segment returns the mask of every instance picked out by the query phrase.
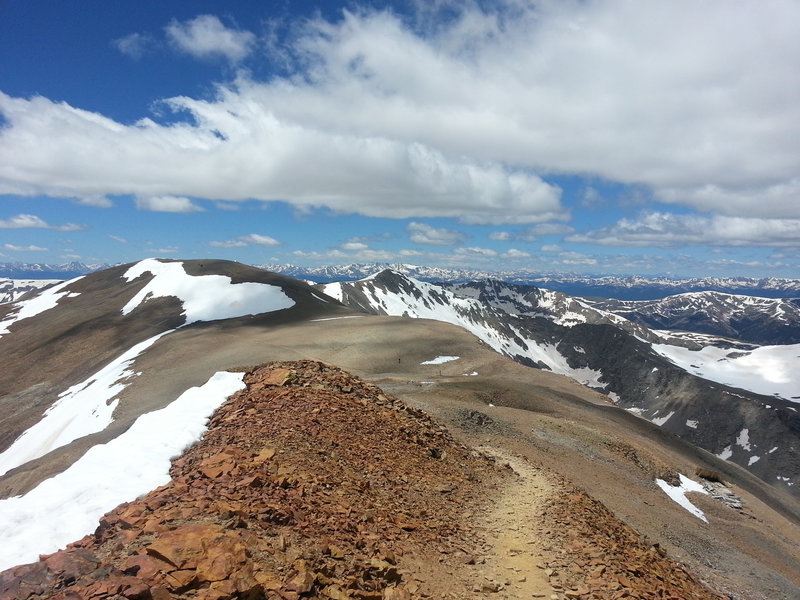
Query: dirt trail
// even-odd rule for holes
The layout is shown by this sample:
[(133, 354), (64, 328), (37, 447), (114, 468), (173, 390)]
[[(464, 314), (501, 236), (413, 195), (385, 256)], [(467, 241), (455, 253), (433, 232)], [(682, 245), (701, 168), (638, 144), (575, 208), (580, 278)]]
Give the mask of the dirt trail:
[(507, 463), (517, 476), (511, 480), (496, 500), (492, 509), (486, 516), (484, 525), (487, 531), (485, 563), (477, 574), (474, 591), (497, 592), (499, 598), (550, 598), (555, 592), (545, 572), (545, 562), (543, 545), (535, 532), (535, 525), (540, 518), (545, 501), (554, 493), (554, 486), (541, 471), (534, 468), (523, 459), (511, 455), (497, 448), (482, 446), (476, 450), (493, 457), (501, 463)]

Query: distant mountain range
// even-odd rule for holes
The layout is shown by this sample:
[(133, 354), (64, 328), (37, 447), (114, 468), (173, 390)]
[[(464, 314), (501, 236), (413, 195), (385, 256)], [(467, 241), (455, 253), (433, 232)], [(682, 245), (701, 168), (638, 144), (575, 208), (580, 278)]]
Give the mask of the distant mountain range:
[[(653, 300), (684, 293), (709, 291), (772, 298), (800, 298), (800, 279), (774, 278), (712, 277), (684, 279), (674, 279), (663, 277), (617, 276), (608, 275), (600, 276), (536, 273), (524, 270), (506, 271), (490, 271), (400, 264), (374, 263), (311, 267), (275, 263), (255, 266), (262, 269), (317, 283), (358, 280), (387, 269), (424, 281), (459, 283), (487, 279), (535, 286), (564, 293), (573, 296), (616, 299), (630, 301)], [(108, 268), (108, 264), (86, 264), (79, 262), (55, 264), (7, 262), (0, 264), (0, 278), (29, 279), (67, 279)]]
[(628, 301), (609, 299), (588, 302), (596, 308), (612, 312), (632, 322), (654, 329), (690, 331), (729, 338), (756, 344), (800, 344), (800, 298), (784, 299), (763, 298), (706, 291), (680, 294), (657, 300), (643, 301)]
[(289, 264), (263, 264), (260, 268), (319, 283), (362, 279), (388, 268), (394, 271), (422, 281), (454, 283), (490, 279), (513, 283), (524, 284), (561, 292), (569, 295), (627, 300), (651, 300), (682, 293), (708, 291), (773, 298), (800, 297), (800, 279), (765, 278), (717, 277), (682, 279), (673, 279), (662, 277), (649, 278), (636, 276), (597, 276), (535, 273), (523, 270), (499, 272), (399, 264), (371, 263), (316, 267), (301, 267)]
[(105, 264), (95, 264), (89, 265), (79, 262), (72, 262), (60, 264), (32, 263), (6, 262), (0, 264), (0, 278), (27, 279), (58, 279), (60, 280), (69, 279), (92, 272), (108, 268), (111, 265)]

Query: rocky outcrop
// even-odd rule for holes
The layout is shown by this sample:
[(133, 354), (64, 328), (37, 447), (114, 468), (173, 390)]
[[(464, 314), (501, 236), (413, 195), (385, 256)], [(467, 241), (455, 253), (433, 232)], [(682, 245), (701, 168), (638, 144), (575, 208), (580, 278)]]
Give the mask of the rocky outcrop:
[(36, 563), (14, 568), (0, 575), (0, 597), (20, 599), (119, 598), (165, 600), (173, 597), (218, 600), (225, 598), (317, 598), (408, 599), (416, 588), (402, 568), (404, 557), (442, 551), (455, 552), (463, 509), (476, 502), (481, 482), (494, 474), (493, 466), (454, 441), (446, 431), (419, 412), (339, 370), (318, 363), (304, 362), (261, 367), (246, 375), (247, 389), (235, 395), (213, 415), (205, 438), (172, 464), (172, 481), (136, 501), (122, 505), (103, 517), (95, 533)]
[(556, 554), (544, 564), (552, 586), (567, 598), (591, 598), (595, 600), (614, 600), (620, 598), (644, 600), (668, 599), (693, 600), (720, 600), (727, 597), (712, 592), (685, 568), (672, 562), (659, 545), (649, 543), (628, 526), (621, 522), (601, 504), (562, 479), (561, 484), (565, 493), (553, 497), (545, 508), (543, 524), (539, 530), (540, 535), (551, 541)]
[[(337, 368), (306, 360), (246, 369), (247, 388), (231, 397), (211, 418), (205, 437), (172, 463), (171, 482), (105, 515), (94, 533), (41, 560), (0, 573), (0, 598), (20, 600), (128, 599), (133, 600), (321, 599), (406, 600), (413, 598), (483, 598), (490, 594), (508, 598), (503, 580), (474, 582), (480, 564), (505, 560), (504, 555), (488, 560), (484, 517), (513, 476), (513, 471), (488, 456), (466, 448), (426, 415)], [(604, 508), (555, 474), (540, 471), (554, 482), (553, 498), (542, 515), (520, 515), (520, 523), (536, 520), (536, 528), (512, 526), (520, 538), (534, 536), (548, 545), (548, 555), (526, 565), (529, 570), (541, 569), (551, 578), (551, 598), (666, 598), (719, 599), (685, 570), (648, 545)]]

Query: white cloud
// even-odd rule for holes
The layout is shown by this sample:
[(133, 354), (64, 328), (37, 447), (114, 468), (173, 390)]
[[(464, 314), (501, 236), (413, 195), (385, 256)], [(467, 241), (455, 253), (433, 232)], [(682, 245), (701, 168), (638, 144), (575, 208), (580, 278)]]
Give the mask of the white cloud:
[(136, 60), (140, 59), (143, 55), (147, 53), (153, 43), (152, 39), (148, 34), (133, 33), (126, 36), (113, 40), (112, 45), (117, 48), (120, 52)]
[[(491, 3), (447, 3), (450, 19), (425, 23), (426, 10), (412, 29), (391, 13), (365, 10), (332, 23), (317, 20), (295, 30), (286, 45), (289, 75), (257, 83), (244, 76), (219, 86), (214, 99), (174, 98), (166, 104), (195, 120), (164, 125), (145, 119), (133, 126), (42, 98), (21, 99), (0, 95), (0, 109), (7, 125), (0, 132), (0, 192), (33, 195), (127, 194), (238, 200), (288, 201), (301, 211), (326, 206), (338, 212), (397, 218), (455, 217), (469, 223), (504, 224), (540, 223), (566, 219), (559, 188), (540, 179), (542, 174), (581, 174), (642, 187), (649, 197), (731, 216), (797, 219), (800, 215), (797, 199), (800, 127), (798, 108), (800, 37), (796, 33), (800, 2), (671, 1), (526, 3), (508, 0)], [(216, 17), (206, 15), (166, 28), (172, 43), (195, 56), (243, 60), (254, 47), (252, 33), (227, 27)]]
[(594, 265), (598, 263), (597, 259), (582, 253), (569, 251), (559, 253), (559, 257), (561, 264), (572, 265)]
[(532, 255), (525, 251), (521, 251), (517, 249), (512, 248), (500, 255), (505, 258), (509, 258), (513, 259), (518, 258), (528, 258)]
[[(291, 94), (272, 85), (264, 90), (277, 114), (327, 124), (346, 131), (380, 132), (393, 138), (421, 141), (445, 152), (529, 167), (546, 172), (592, 174), (609, 180), (650, 186), (666, 197), (672, 188), (699, 192), (710, 182), (722, 189), (764, 191), (791, 185), (800, 162), (800, 120), (796, 100), (800, 77), (794, 57), (800, 55), (800, 39), (793, 24), (800, 20), (800, 4), (680, 0), (666, 3), (653, 0), (638, 2), (497, 2), (483, 14), (475, 3), (464, 3), (444, 26), (417, 29), (429, 32), (427, 39), (409, 31), (397, 17), (384, 13), (350, 14), (338, 25), (317, 22), (300, 42), (304, 57), (314, 65), (309, 84), (291, 86)], [(762, 205), (746, 204), (747, 214), (759, 216), (800, 216), (800, 204), (779, 197)], [(359, 111), (346, 110), (357, 103)]]
[(435, 228), (426, 224), (417, 222), (410, 222), (406, 228), (411, 241), (418, 244), (435, 245), (455, 245), (462, 242), (466, 239), (466, 235), (462, 232), (450, 229), (440, 228)]
[(47, 251), (49, 249), (33, 245), (25, 246), (20, 246), (12, 244), (6, 243), (3, 247), (7, 250), (18, 252), (29, 251)]
[(591, 231), (568, 236), (565, 241), (588, 243), (610, 246), (670, 246), (693, 245), (738, 246), (800, 247), (800, 219), (781, 219), (687, 215), (680, 215), (658, 212), (642, 213), (637, 219), (621, 219), (614, 225)]
[(508, 241), (514, 238), (509, 232), (505, 231), (494, 231), (489, 233), (489, 239), (497, 241)]
[(86, 226), (69, 223), (62, 225), (53, 225), (49, 224), (39, 217), (35, 215), (25, 214), (20, 214), (8, 219), (0, 219), (0, 229), (38, 228), (48, 229), (60, 231), (78, 231), (86, 229)]
[(233, 63), (239, 62), (248, 56), (252, 50), (256, 39), (255, 35), (251, 32), (226, 27), (215, 15), (201, 15), (193, 19), (185, 22), (172, 21), (165, 29), (167, 36), (171, 43), (180, 50), (197, 58), (223, 57)]
[(112, 234), (108, 234), (108, 237), (113, 240), (123, 244), (127, 244), (128, 240), (124, 237)]
[(556, 223), (541, 223), (533, 226), (527, 229), (527, 233), (535, 235), (562, 235), (571, 233), (575, 231), (573, 227), (564, 224)]
[(498, 252), (492, 249), (483, 248), (479, 247), (465, 247), (461, 248), (454, 249), (454, 254), (462, 256), (473, 256), (494, 257), (498, 255)]
[(159, 212), (182, 213), (200, 212), (205, 209), (197, 205), (189, 198), (169, 195), (162, 196), (148, 196), (136, 198), (136, 205), (138, 209)]
[(241, 238), (249, 243), (257, 245), (272, 247), (280, 245), (279, 241), (272, 237), (259, 234), (250, 234)]
[(232, 240), (224, 241), (213, 241), (209, 242), (209, 246), (224, 248), (238, 248), (253, 245), (272, 247), (280, 245), (279, 241), (272, 237), (259, 234), (249, 234)]
[(551, 245), (544, 245), (541, 247), (541, 251), (546, 252), (552, 253), (553, 252), (560, 252), (564, 249), (561, 246), (553, 244), (549, 244)]
[[(390, 218), (453, 217), (472, 223), (534, 223), (563, 215), (559, 190), (534, 175), (463, 158), (450, 158), (428, 146), (383, 138), (336, 133), (278, 119), (260, 96), (259, 88), (243, 81), (241, 91), (221, 90), (221, 97), (212, 103), (177, 97), (169, 102), (176, 110), (185, 109), (194, 116), (198, 124), (178, 123), (164, 126), (147, 119), (128, 127), (105, 117), (38, 97), (28, 100), (8, 97), (0, 92), (0, 110), (11, 125), (0, 131), (0, 192), (34, 195), (138, 194), (140, 207), (160, 206), (178, 211), (198, 210), (186, 196), (227, 201), (257, 200), (290, 202), (301, 212), (325, 205), (338, 212)], [(45, 147), (39, 141), (49, 139)]]
[(109, 208), (113, 206), (113, 203), (110, 199), (103, 195), (89, 195), (76, 198), (75, 200), (78, 205), (89, 206), (100, 208)]
[(711, 211), (733, 216), (740, 215), (753, 215), (778, 218), (788, 218), (800, 216), (798, 209), (800, 205), (800, 176), (792, 179), (769, 185), (736, 188), (710, 184), (686, 189), (667, 188), (659, 191), (658, 198), (663, 201), (691, 206), (704, 211)]
[(349, 241), (341, 245), (340, 249), (347, 251), (359, 251), (368, 249), (368, 245), (362, 242), (353, 241)]

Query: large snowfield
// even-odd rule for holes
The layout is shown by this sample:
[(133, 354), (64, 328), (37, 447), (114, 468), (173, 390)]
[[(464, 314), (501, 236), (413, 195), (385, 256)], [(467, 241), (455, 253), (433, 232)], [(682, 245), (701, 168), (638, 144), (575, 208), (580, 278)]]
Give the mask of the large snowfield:
[(106, 444), (94, 446), (65, 471), (45, 481), (26, 494), (0, 501), (0, 570), (38, 560), (39, 554), (51, 553), (95, 530), (100, 517), (121, 503), (132, 500), (168, 482), (170, 461), (199, 439), (205, 430), (208, 418), (230, 395), (244, 387), (242, 373), (217, 372), (203, 386), (190, 388), (166, 407), (140, 416), (126, 432)]
[(748, 351), (726, 349), (715, 346), (707, 346), (697, 352), (683, 347), (664, 344), (653, 344), (654, 350), (688, 372), (712, 381), (765, 395), (778, 396), (789, 401), (800, 402), (800, 345), (764, 346)]

